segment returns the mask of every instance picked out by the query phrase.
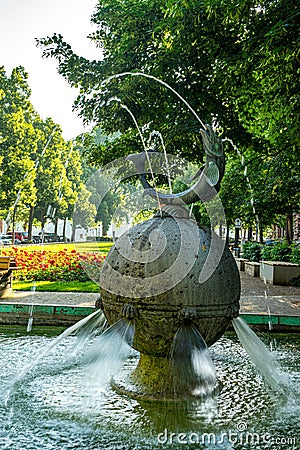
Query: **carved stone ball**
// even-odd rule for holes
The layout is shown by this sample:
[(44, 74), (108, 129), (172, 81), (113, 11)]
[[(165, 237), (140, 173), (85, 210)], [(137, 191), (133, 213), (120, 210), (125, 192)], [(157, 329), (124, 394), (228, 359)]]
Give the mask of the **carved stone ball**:
[(231, 253), (220, 238), (205, 227), (186, 217), (176, 217), (164, 213), (131, 228), (120, 237), (111, 249), (103, 266), (100, 279), (100, 291), (104, 313), (110, 325), (123, 317), (135, 321), (135, 334), (133, 347), (142, 353), (149, 355), (165, 357), (169, 355), (176, 332), (183, 323), (194, 323), (209, 347), (222, 336), (231, 320), (239, 315), (240, 279), (238, 269)]

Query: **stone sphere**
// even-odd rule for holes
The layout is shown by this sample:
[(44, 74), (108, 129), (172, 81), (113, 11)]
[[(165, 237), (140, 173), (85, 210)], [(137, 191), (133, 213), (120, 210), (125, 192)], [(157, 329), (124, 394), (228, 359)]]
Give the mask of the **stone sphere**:
[(240, 281), (239, 272), (232, 254), (219, 237), (203, 226), (199, 225), (193, 220), (184, 216), (164, 212), (162, 216), (158, 214), (151, 219), (132, 227), (119, 238), (111, 249), (102, 268), (100, 279), (100, 294), (105, 315), (110, 325), (123, 317), (135, 320), (135, 334), (133, 346), (136, 350), (148, 355), (165, 357), (169, 355), (176, 332), (183, 323), (189, 322), (196, 326), (209, 347), (223, 335), (231, 320), (239, 315)]

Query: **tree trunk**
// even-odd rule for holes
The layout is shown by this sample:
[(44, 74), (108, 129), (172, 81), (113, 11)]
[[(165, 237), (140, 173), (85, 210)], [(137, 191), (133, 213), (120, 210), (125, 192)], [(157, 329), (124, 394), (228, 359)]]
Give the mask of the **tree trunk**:
[(63, 241), (66, 242), (66, 226), (67, 218), (65, 218), (63, 224)]
[(28, 223), (28, 241), (31, 242), (32, 240), (32, 231), (34, 215), (34, 206), (30, 206), (29, 216)]
[(248, 241), (252, 241), (253, 237), (253, 230), (252, 226), (249, 226), (248, 229)]
[(41, 217), (40, 215), (41, 219), (41, 225), (42, 229), (44, 229), (46, 221), (45, 215), (45, 211), (42, 207), (41, 212)]
[(58, 238), (58, 219), (56, 216), (54, 226), (54, 237), (57, 242)]
[(71, 241), (74, 242), (75, 240), (76, 224), (74, 218), (73, 219), (72, 226), (72, 230)]
[(263, 244), (263, 228), (262, 224), (259, 224), (259, 240), (260, 244)]
[(293, 241), (293, 216), (290, 212), (286, 217), (286, 239), (289, 244)]
[(229, 222), (227, 222), (226, 227), (226, 245), (229, 246), (229, 235), (230, 229)]
[(223, 225), (222, 221), (220, 221), (219, 226), (219, 235), (221, 239), (223, 236)]

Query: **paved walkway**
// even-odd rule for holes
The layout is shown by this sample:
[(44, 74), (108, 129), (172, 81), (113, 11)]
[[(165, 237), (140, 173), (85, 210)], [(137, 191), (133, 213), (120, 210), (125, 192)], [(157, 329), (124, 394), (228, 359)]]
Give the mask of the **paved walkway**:
[(260, 278), (255, 278), (249, 275), (244, 272), (240, 272), (242, 289), (241, 294), (241, 313), (268, 314), (292, 316), (300, 316), (300, 287), (284, 286), (278, 286), (264, 283)]
[[(300, 316), (300, 287), (282, 286), (278, 286), (266, 284), (259, 278), (254, 278), (240, 271), (242, 288), (241, 299), (241, 313), (287, 315), (296, 316)], [(11, 297), (1, 298), (1, 303), (29, 303), (51, 305), (82, 306), (93, 306), (100, 294), (94, 293), (70, 293), (72, 292), (63, 293), (47, 292), (15, 291)]]
[(96, 293), (60, 292), (38, 292), (33, 293), (32, 291), (14, 291), (12, 296), (7, 297), (0, 299), (1, 303), (25, 303), (36, 304), (53, 305), (76, 306), (94, 306), (96, 299), (100, 296)]

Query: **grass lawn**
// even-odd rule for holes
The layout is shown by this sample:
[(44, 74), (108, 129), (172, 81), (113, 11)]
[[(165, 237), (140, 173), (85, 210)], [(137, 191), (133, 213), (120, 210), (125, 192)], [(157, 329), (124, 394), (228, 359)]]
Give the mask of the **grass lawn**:
[(45, 292), (45, 291), (52, 292), (84, 292), (99, 293), (99, 286), (95, 283), (91, 281), (85, 282), (74, 282), (76, 281), (65, 282), (38, 281), (34, 282), (30, 281), (22, 281), (15, 280), (13, 283), (13, 291), (29, 291), (33, 289), (34, 283), (36, 287), (36, 291)]
[[(24, 249), (28, 252), (33, 251), (38, 251), (47, 250), (51, 252), (58, 252), (65, 249), (69, 252), (75, 249), (76, 251), (81, 253), (88, 252), (99, 252), (106, 255), (109, 251), (113, 243), (111, 242), (78, 242), (74, 243), (51, 243), (31, 245), (21, 245), (17, 247)], [(2, 247), (2, 251), (11, 248), (9, 247)], [(1, 254), (1, 248), (0, 251)]]

